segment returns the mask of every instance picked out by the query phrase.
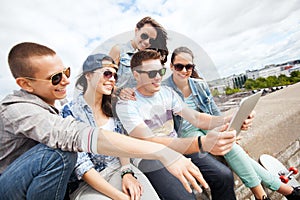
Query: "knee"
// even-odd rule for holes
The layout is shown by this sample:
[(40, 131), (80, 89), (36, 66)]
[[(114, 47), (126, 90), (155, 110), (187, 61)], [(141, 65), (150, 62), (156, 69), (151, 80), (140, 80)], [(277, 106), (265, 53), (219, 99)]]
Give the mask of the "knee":
[(220, 176), (220, 178), (224, 184), (233, 184), (234, 182), (234, 177), (232, 171), (227, 167), (226, 167), (222, 169)]
[(60, 163), (61, 162), (65, 167), (66, 168), (67, 168), (71, 170), (73, 170), (77, 161), (77, 153), (75, 152), (70, 152), (59, 150), (55, 150), (57, 155), (57, 157)]
[(69, 152), (60, 150), (61, 149), (55, 149), (47, 148), (43, 150), (42, 162), (44, 167), (48, 167), (52, 166), (52, 168), (60, 168), (68, 171), (72, 171), (74, 169), (77, 159), (77, 153), (73, 152)]
[(234, 177), (232, 172), (230, 168), (223, 164), (219, 163), (219, 165), (215, 166), (215, 167), (212, 173), (216, 176), (213, 177), (216, 179), (213, 179), (218, 181), (214, 182), (214, 185), (218, 185), (218, 187), (221, 187), (225, 185), (229, 186), (234, 184)]

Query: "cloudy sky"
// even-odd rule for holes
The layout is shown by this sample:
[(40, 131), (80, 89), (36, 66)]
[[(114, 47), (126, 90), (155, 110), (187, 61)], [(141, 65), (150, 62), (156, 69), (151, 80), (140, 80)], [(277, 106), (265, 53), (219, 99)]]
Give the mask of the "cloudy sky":
[[(0, 25), (1, 29), (0, 34), (1, 45), (0, 50), (0, 64), (1, 68), (0, 81), (0, 97), (16, 88), (14, 81), (11, 77), (7, 62), (7, 56), (10, 49), (19, 42), (29, 41), (44, 44), (55, 50), (67, 66), (71, 66), (74, 74), (79, 73), (81, 65), (87, 56), (103, 43), (118, 35), (133, 31), (136, 23), (145, 16), (151, 16), (164, 26), (168, 32), (177, 34), (171, 35), (169, 44), (172, 48), (179, 44), (189, 46), (182, 38), (188, 38), (192, 40), (213, 64), (213, 67), (208, 65), (205, 68), (214, 68), (214, 73), (221, 77), (243, 73), (248, 69), (257, 69), (269, 64), (276, 64), (300, 58), (300, 0), (277, 1), (273, 0), (229, 0), (225, 1), (209, 0), (135, 0), (87, 0), (83, 1), (77, 0), (0, 0)], [(196, 49), (194, 53), (198, 55), (198, 49)]]

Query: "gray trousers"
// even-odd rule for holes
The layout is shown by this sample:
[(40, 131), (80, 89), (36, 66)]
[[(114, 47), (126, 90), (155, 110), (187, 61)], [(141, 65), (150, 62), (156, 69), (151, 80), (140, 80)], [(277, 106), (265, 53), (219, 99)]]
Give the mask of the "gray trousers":
[[(79, 186), (79, 188), (73, 192), (70, 196), (70, 199), (73, 200), (108, 200), (112, 199), (94, 189), (85, 182), (82, 182)], [(157, 194), (149, 181), (145, 175), (138, 169), (132, 165), (131, 166), (132, 170), (134, 171), (135, 175), (142, 186), (143, 188), (143, 193), (141, 197), (141, 200), (159, 200), (159, 198)], [(100, 173), (102, 177), (106, 180), (113, 186), (121, 191), (122, 191), (122, 182), (120, 168), (116, 169), (107, 168), (100, 172)]]

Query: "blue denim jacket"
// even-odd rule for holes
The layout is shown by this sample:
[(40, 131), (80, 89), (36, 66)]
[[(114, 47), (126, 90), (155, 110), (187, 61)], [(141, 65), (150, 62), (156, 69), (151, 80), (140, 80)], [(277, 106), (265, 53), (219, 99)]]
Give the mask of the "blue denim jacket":
[[(76, 179), (81, 180), (83, 175), (92, 168), (99, 172), (108, 167), (116, 166), (117, 165), (121, 166), (118, 157), (104, 155), (100, 154), (96, 154), (84, 152), (79, 152), (77, 162), (73, 173), (70, 179), (71, 181), (75, 181)], [(63, 107), (61, 114), (64, 118), (70, 115), (74, 117), (76, 120), (84, 122), (89, 124), (94, 127), (96, 127), (96, 123), (91, 109), (84, 99), (83, 95), (81, 92), (77, 97)], [(125, 133), (123, 128), (120, 122), (114, 117), (115, 127), (113, 131), (123, 134)]]
[(129, 42), (119, 45), (120, 47), (120, 60), (118, 72), (117, 71), (118, 76), (118, 80), (116, 84), (117, 87), (120, 88), (128, 88), (126, 87), (132, 88), (136, 86), (136, 81), (134, 77), (133, 76), (130, 65), (131, 59), (133, 55), (136, 51), (132, 46), (130, 40)]
[[(204, 80), (200, 79), (189, 78), (188, 80), (189, 84), (195, 103), (198, 107), (201, 113), (202, 112), (213, 115), (221, 115), (221, 113), (214, 100), (209, 88), (207, 84)], [(163, 85), (169, 86), (170, 87), (175, 91), (177, 92), (180, 97), (184, 100), (184, 96), (180, 90), (176, 85), (173, 80), (173, 75), (172, 75), (163, 81)], [(182, 123), (182, 118), (179, 116), (174, 116), (174, 122), (175, 130), (178, 131)]]

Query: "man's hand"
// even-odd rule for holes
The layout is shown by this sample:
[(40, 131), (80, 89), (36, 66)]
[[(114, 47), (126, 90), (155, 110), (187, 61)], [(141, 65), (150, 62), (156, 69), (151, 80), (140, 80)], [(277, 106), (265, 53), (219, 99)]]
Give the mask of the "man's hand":
[(236, 141), (236, 132), (235, 130), (231, 131), (226, 131), (228, 127), (228, 122), (227, 124), (220, 127), (218, 127), (210, 131), (205, 135), (207, 136), (202, 136), (201, 138), (203, 150), (209, 152), (214, 155), (224, 155), (230, 151), (234, 142)]
[(199, 169), (191, 162), (190, 158), (187, 158), (183, 156), (182, 156), (170, 165), (166, 166), (169, 172), (179, 179), (187, 191), (191, 193), (192, 191), (190, 184), (191, 184), (194, 189), (200, 192), (202, 192), (202, 191), (197, 181), (205, 188), (208, 188), (208, 185), (204, 179)]

